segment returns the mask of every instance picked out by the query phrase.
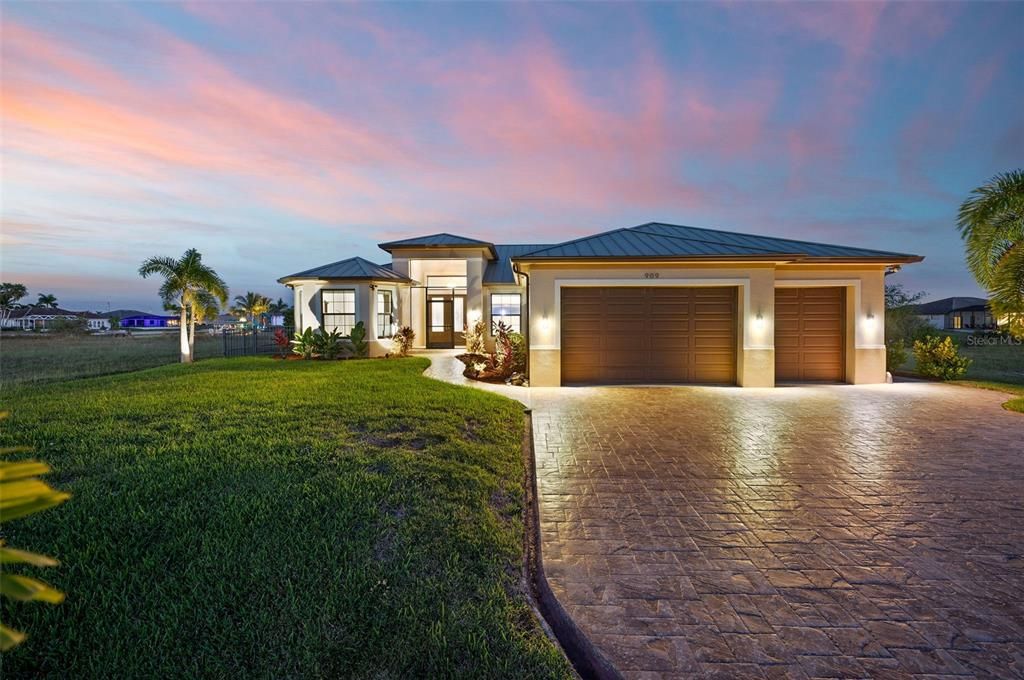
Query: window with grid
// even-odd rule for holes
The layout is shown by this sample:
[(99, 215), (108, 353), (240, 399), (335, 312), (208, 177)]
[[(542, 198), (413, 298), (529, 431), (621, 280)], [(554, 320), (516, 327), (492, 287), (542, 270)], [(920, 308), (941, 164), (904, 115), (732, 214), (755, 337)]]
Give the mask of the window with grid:
[(377, 300), (376, 317), (378, 338), (391, 338), (394, 334), (393, 299), (393, 292), (388, 290), (377, 291)]
[(517, 293), (507, 294), (493, 293), (491, 297), (490, 311), (491, 315), (491, 328), (492, 334), (498, 322), (504, 322), (515, 332), (521, 332), (521, 295)]
[(322, 308), (322, 326), (328, 332), (336, 330), (344, 335), (348, 335), (351, 331), (355, 324), (355, 290), (350, 289), (346, 290), (321, 290)]

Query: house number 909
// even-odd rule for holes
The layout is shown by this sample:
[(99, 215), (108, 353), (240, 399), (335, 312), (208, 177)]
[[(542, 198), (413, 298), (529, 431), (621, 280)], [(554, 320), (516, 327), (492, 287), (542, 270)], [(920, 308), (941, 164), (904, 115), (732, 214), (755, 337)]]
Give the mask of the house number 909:
[(660, 273), (656, 272), (645, 272), (644, 274), (644, 278), (647, 279), (657, 279), (660, 277)]

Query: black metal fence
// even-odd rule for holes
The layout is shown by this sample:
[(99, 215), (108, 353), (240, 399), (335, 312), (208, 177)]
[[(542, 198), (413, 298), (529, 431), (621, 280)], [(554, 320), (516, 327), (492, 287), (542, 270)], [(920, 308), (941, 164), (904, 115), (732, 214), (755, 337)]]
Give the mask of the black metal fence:
[(278, 332), (283, 333), (286, 338), (290, 340), (294, 334), (294, 329), (290, 327), (273, 327), (264, 329), (226, 329), (221, 332), (223, 339), (223, 353), (225, 357), (285, 354), (291, 353), (291, 346), (283, 347), (279, 346), (275, 340)]

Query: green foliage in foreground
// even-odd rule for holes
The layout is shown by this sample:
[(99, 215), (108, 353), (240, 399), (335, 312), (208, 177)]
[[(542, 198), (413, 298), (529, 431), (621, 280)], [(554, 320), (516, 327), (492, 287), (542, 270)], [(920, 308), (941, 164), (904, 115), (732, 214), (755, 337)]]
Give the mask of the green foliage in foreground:
[(569, 668), (537, 627), (517, 588), (522, 555), (522, 408), (496, 395), (424, 379), (425, 359), (277, 363), (268, 358), (244, 358), (168, 366), (132, 374), (8, 390), (3, 399), (12, 416), (0, 443), (30, 445), (57, 470), (52, 482), (76, 496), (61, 511), (15, 523), (7, 539), (28, 550), (61, 553), (63, 566), (47, 576), (69, 596), (59, 608), (4, 604), (2, 612), (32, 635), (31, 643), (4, 655), (4, 677), (51, 675), (67, 677), (565, 677)]
[[(46, 464), (36, 460), (0, 461), (0, 524), (49, 509), (66, 501), (71, 495), (55, 490), (37, 477), (51, 472)], [(11, 572), (11, 565), (31, 565), (39, 567), (57, 566), (58, 562), (50, 557), (12, 548), (0, 540), (0, 596), (23, 602), (38, 601), (56, 605), (63, 601), (64, 594), (56, 590), (43, 581)], [(25, 634), (0, 623), (0, 651), (8, 651), (25, 640)], [(0, 457), (20, 451), (14, 447), (0, 449)], [(0, 412), (0, 421), (5, 420), (8, 414)]]
[(963, 376), (971, 363), (970, 359), (959, 354), (957, 347), (949, 336), (942, 337), (930, 336), (914, 342), (914, 353), (917, 369), (923, 376), (945, 380), (953, 380)]

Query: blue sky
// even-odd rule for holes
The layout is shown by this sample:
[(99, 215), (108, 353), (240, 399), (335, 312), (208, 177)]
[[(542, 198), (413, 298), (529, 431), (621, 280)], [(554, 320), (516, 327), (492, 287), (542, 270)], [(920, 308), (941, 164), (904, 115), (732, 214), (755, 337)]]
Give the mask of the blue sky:
[(286, 293), (274, 280), (284, 274), (353, 255), (386, 262), (377, 241), (445, 230), (505, 242), (549, 242), (654, 220), (918, 253), (928, 258), (893, 279), (933, 297), (980, 293), (965, 268), (954, 219), (960, 200), (991, 175), (1020, 166), (1024, 153), (1024, 58), (1022, 3), (848, 3), (470, 4), (78, 3), (4, 3), (2, 31), (3, 138), (2, 279), (27, 283), (32, 293), (51, 292), (70, 308), (157, 307), (154, 282), (137, 279), (141, 259), (197, 247), (237, 293), (252, 289), (275, 297)]

